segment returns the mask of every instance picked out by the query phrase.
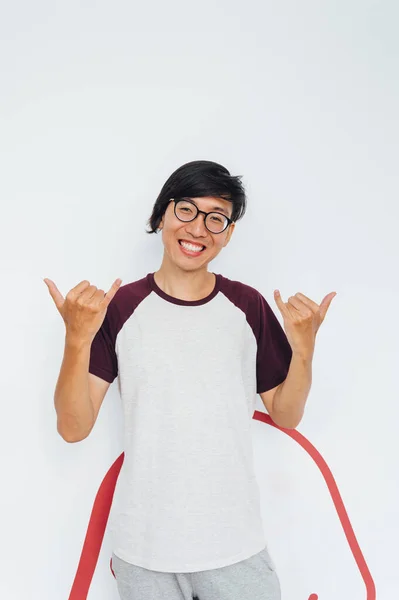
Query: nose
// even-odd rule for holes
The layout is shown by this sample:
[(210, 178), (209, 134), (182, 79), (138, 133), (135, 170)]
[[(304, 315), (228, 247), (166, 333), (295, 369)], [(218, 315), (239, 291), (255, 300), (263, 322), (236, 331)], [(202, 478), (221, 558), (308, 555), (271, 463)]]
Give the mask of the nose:
[(193, 221), (188, 222), (186, 225), (186, 229), (191, 232), (192, 232), (193, 235), (201, 236), (199, 235), (205, 236), (203, 235), (207, 236), (208, 232), (205, 225), (205, 215), (201, 213), (198, 213), (196, 217)]

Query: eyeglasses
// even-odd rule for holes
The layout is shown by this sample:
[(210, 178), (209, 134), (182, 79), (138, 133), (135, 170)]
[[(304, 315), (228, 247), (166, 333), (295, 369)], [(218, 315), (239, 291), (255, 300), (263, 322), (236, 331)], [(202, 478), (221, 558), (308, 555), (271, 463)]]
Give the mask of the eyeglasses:
[(190, 200), (183, 198), (175, 199), (173, 198), (169, 200), (174, 202), (174, 211), (175, 215), (180, 221), (187, 222), (191, 222), (201, 213), (205, 215), (204, 223), (206, 227), (211, 233), (218, 234), (223, 232), (233, 221), (228, 217), (221, 213), (215, 211), (207, 213), (198, 209), (198, 207)]

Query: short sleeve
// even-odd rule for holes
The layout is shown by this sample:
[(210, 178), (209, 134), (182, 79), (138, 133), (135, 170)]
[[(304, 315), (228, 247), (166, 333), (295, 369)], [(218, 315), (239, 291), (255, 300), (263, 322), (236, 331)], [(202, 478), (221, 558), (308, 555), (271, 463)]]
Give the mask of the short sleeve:
[(257, 321), (256, 326), (257, 350), (256, 369), (257, 389), (257, 393), (262, 393), (275, 387), (284, 381), (287, 376), (292, 356), (292, 350), (284, 330), (270, 306), (264, 297), (258, 292)]
[(114, 381), (118, 374), (118, 362), (115, 348), (118, 317), (112, 300), (108, 307), (105, 318), (99, 330), (93, 340), (91, 347), (89, 366), (89, 372), (111, 383)]

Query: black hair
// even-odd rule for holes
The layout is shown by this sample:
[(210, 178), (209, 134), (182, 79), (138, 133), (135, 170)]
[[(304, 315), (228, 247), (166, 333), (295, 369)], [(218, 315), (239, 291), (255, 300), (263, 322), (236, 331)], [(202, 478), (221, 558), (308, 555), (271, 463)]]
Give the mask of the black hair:
[(192, 197), (190, 198), (211, 196), (231, 201), (233, 205), (231, 217), (232, 221), (236, 222), (244, 216), (246, 209), (246, 192), (241, 180), (242, 176), (232, 176), (224, 166), (211, 161), (200, 160), (186, 163), (173, 172), (163, 186), (154, 204), (151, 216), (148, 221), (150, 229), (145, 231), (149, 233), (157, 233), (159, 225), (171, 198)]

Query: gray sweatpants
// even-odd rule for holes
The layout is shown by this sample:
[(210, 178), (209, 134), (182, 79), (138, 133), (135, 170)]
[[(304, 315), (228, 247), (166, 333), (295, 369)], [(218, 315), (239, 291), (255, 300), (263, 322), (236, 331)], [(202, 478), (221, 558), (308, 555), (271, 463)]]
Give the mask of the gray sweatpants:
[(267, 546), (262, 551), (240, 562), (220, 568), (190, 573), (171, 573), (148, 570), (142, 567), (129, 564), (112, 553), (112, 567), (115, 574), (118, 590), (121, 600), (275, 600), (281, 600), (280, 583), (273, 563), (269, 555)]

